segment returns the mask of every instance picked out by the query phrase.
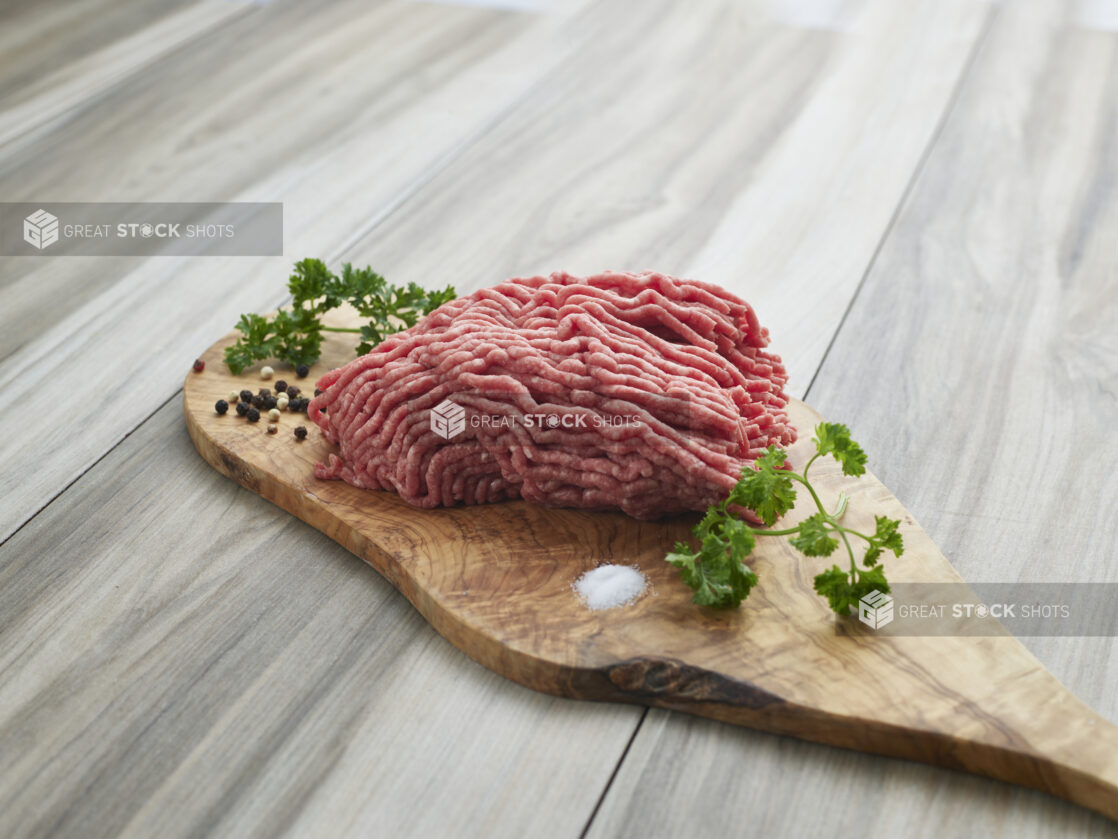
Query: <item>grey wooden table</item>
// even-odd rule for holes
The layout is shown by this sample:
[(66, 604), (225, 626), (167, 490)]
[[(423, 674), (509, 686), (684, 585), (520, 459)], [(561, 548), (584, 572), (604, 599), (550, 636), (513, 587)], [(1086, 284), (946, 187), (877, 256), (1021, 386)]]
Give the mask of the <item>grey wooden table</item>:
[[(529, 271), (652, 268), (720, 283), (754, 303), (792, 371), (791, 392), (856, 430), (876, 470), (969, 580), (1118, 580), (1118, 123), (1118, 10), (1115, 3), (847, 0), (445, 3), (11, 0), (0, 7), (0, 201), (283, 201), (286, 256), (263, 258), (0, 258), (0, 392), (5, 400), (0, 448), (0, 836), (917, 836), (1118, 836), (1118, 825), (1044, 795), (943, 770), (807, 744), (660, 711), (567, 701), (533, 693), (484, 670), (440, 638), (386, 582), (331, 541), (218, 475), (194, 453), (181, 422), (180, 385), (190, 361), (246, 312), (280, 304), (289, 263), (306, 255), (371, 264), (396, 282), (453, 283), (463, 292)], [(1026, 645), (1101, 714), (1118, 721), (1118, 646), (1110, 638), (1029, 638)]]

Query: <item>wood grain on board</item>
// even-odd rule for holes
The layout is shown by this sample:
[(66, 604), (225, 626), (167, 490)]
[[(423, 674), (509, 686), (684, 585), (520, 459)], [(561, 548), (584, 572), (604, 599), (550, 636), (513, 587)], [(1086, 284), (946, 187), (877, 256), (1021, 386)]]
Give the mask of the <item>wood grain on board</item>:
[[(848, 422), (870, 455), (870, 466), (909, 508), (967, 581), (1116, 582), (1115, 545), (1118, 541), (1118, 431), (1118, 155), (1118, 35), (1077, 26), (1073, 3), (1002, 4), (908, 203), (884, 245), (808, 396), (827, 417)], [(650, 830), (723, 835), (747, 821), (762, 835), (829, 835), (839, 824), (867, 834), (938, 838), (944, 836), (1118, 836), (1118, 826), (1047, 796), (928, 768), (777, 741), (700, 722), (683, 725), (655, 710), (645, 720), (595, 820), (590, 836), (644, 836)], [(1113, 638), (1023, 638), (1045, 666), (1101, 715), (1118, 721), (1118, 645)]]
[[(761, 583), (744, 609), (699, 610), (663, 555), (687, 538), (697, 516), (676, 517), (665, 522), (640, 522), (619, 513), (547, 509), (525, 502), (418, 511), (392, 492), (373, 492), (314, 477), (313, 466), (334, 450), (317, 429), (302, 443), (291, 432), (306, 416), (281, 412), (277, 434), (234, 414), (216, 414), (216, 400), (259, 383), (255, 370), (236, 377), (220, 362), (235, 333), (205, 352), (206, 371), (188, 374), (184, 389), (185, 423), (200, 454), (218, 470), (305, 521), (366, 560), (403, 593), (436, 630), (469, 655), (495, 672), (533, 689), (571, 698), (648, 704), (834, 745), (939, 764), (1041, 789), (1118, 819), (1118, 728), (1091, 711), (1060, 685), (1014, 637), (886, 637), (860, 631), (836, 619), (810, 582), (827, 562), (806, 563), (784, 539), (761, 540), (750, 559)], [(906, 555), (887, 561), (891, 582), (961, 582), (960, 577), (899, 502), (871, 475), (852, 480), (830, 459), (817, 464), (812, 481), (829, 509), (844, 491), (851, 501), (844, 525), (872, 533), (876, 514), (902, 520)], [(577, 577), (605, 561), (638, 566), (648, 580), (649, 590), (629, 606), (595, 613), (571, 589)], [(793, 400), (788, 415), (801, 437), (788, 451), (793, 468), (802, 468), (812, 453), (811, 430), (821, 417), (801, 402)], [(330, 334), (311, 380), (352, 358), (351, 335)], [(803, 492), (786, 522), (798, 521), (815, 509)]]

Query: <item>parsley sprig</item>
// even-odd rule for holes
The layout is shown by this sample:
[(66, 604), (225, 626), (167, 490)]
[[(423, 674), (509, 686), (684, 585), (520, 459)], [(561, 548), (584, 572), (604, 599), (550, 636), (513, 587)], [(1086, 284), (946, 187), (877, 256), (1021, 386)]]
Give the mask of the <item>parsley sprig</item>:
[[(356, 333), (362, 338), (356, 349), (357, 354), (364, 354), (390, 334), (415, 325), (419, 318), (456, 297), (452, 286), (436, 291), (427, 291), (414, 282), (404, 286), (392, 285), (369, 267), (355, 268), (349, 263), (343, 264), (340, 275), (331, 272), (321, 260), (308, 258), (296, 263), (287, 284), (293, 299), (290, 306), (282, 308), (270, 319), (258, 314), (243, 314), (235, 327), (243, 335), (225, 351), (225, 360), (232, 373), (239, 374), (256, 361), (275, 359), (295, 365), (312, 364), (320, 357), (324, 332)], [(344, 304), (350, 304), (366, 322), (358, 328), (323, 326), (322, 315)]]
[[(821, 423), (815, 427), (815, 452), (799, 474), (788, 468), (786, 451), (772, 445), (751, 467), (743, 467), (741, 478), (724, 501), (710, 507), (693, 532), (701, 544), (697, 550), (680, 541), (665, 559), (678, 569), (684, 582), (694, 590), (693, 603), (716, 607), (738, 607), (758, 582), (757, 576), (745, 563), (759, 536), (787, 536), (791, 545), (808, 557), (827, 557), (836, 551), (841, 543), (850, 558), (848, 569), (835, 565), (814, 577), (814, 587), (836, 613), (845, 614), (872, 590), (891, 591), (879, 559), (886, 550), (899, 557), (904, 549), (899, 520), (876, 515), (874, 534), (866, 534), (840, 524), (849, 499), (841, 492), (835, 512), (828, 512), (809, 478), (809, 469), (817, 459), (829, 455), (839, 463), (845, 475), (856, 477), (865, 473), (866, 455), (860, 446), (851, 439), (848, 427), (838, 423)], [(797, 483), (808, 490), (817, 510), (792, 528), (770, 530), (775, 521), (794, 507)], [(766, 527), (752, 527), (732, 513), (733, 506), (751, 509)], [(854, 536), (867, 544), (859, 566), (851, 543)]]

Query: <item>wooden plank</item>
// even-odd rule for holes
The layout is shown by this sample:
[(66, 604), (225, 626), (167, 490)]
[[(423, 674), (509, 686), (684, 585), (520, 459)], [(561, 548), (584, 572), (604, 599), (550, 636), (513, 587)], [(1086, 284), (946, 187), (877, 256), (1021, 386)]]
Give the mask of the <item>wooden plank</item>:
[(787, 26), (752, 5), (675, 4), (602, 34), (489, 135), (345, 254), (346, 258), (374, 264), (388, 277), (419, 280), (452, 277), (469, 291), (512, 276), (561, 270), (583, 275), (606, 269), (652, 269), (718, 283), (753, 303), (788, 365), (795, 393), (806, 388), (938, 123), (987, 16), (987, 6), (965, 0), (945, 3), (866, 2), (838, 31)]
[[(348, 0), (331, 5), (279, 4), (234, 21), (191, 49), (171, 55), (140, 77), (117, 87), (98, 109), (77, 116), (35, 148), (0, 159), (0, 189), (8, 200), (32, 200), (47, 193), (55, 200), (199, 200), (282, 200), (285, 205), (285, 244), (288, 254), (334, 256), (364, 224), (375, 222), (470, 143), (594, 29), (573, 29), (567, 13), (541, 16), (415, 4), (373, 6)], [(0, 259), (0, 311), (4, 312), (1, 385), (40, 421), (19, 440), (0, 440), (0, 456), (22, 481), (0, 490), (0, 540), (9, 534), (180, 388), (182, 369), (245, 311), (264, 310), (279, 303), (291, 260), (284, 258), (42, 258)], [(64, 393), (70, 407), (64, 415), (52, 408)], [(48, 442), (64, 432), (70, 444), (61, 448)]]
[[(680, 541), (688, 540), (699, 514), (657, 522), (639, 521), (618, 512), (544, 508), (525, 502), (417, 511), (399, 496), (316, 479), (313, 470), (335, 451), (315, 426), (302, 443), (291, 434), (307, 417), (277, 412), (279, 434), (267, 434), (261, 424), (213, 410), (216, 400), (259, 384), (259, 374), (232, 375), (219, 363), (235, 332), (206, 351), (206, 370), (186, 374), (183, 408), (189, 433), (200, 453), (214, 468), (343, 544), (389, 579), (442, 635), (475, 660), (509, 679), (544, 692), (580, 699), (648, 704), (850, 748), (946, 765), (1048, 791), (1118, 819), (1118, 728), (1092, 712), (1055, 680), (1013, 637), (884, 637), (850, 623), (837, 626), (834, 614), (813, 589), (801, 555), (784, 540), (760, 540), (749, 562), (761, 581), (745, 607), (736, 611), (700, 610), (664, 556)], [(888, 560), (890, 583), (961, 583), (960, 577), (907, 511), (872, 474), (849, 479), (831, 459), (813, 470), (813, 486), (829, 508), (844, 493), (851, 502), (842, 523), (863, 533), (873, 532), (877, 514), (902, 522), (904, 562)], [(582, 573), (620, 558), (643, 573), (649, 592), (623, 608), (592, 613), (571, 590)], [(787, 451), (793, 468), (802, 469), (814, 451), (809, 432), (823, 419), (801, 401), (791, 400), (787, 417), (802, 435)], [(352, 336), (334, 334), (324, 343), (322, 363), (310, 372), (313, 380), (352, 358)], [(817, 508), (803, 492), (784, 522), (802, 521)], [(409, 418), (426, 425), (431, 406), (410, 401)], [(355, 326), (356, 313), (333, 321), (337, 326)], [(456, 444), (474, 436), (468, 426)]]
[(50, 4), (27, 0), (10, 0), (0, 7), (0, 105), (24, 98), (27, 90), (64, 66), (106, 49), (126, 38), (129, 33), (151, 26), (166, 15), (182, 11), (185, 7), (198, 4), (198, 0), (170, 0), (160, 4), (147, 3), (142, 0), (87, 0), (81, 3)]
[[(89, 22), (86, 16), (76, 28), (55, 26), (47, 29), (46, 49), (33, 38), (22, 37), (18, 47), (0, 66), (0, 89), (0, 155), (9, 154), (15, 143), (32, 143), (56, 121), (78, 108), (93, 106), (104, 92), (123, 79), (141, 72), (158, 60), (253, 8), (249, 4), (210, 0), (188, 5), (151, 21), (151, 6), (141, 5), (134, 17), (122, 14), (106, 15), (108, 20), (98, 19), (95, 31), (102, 31), (107, 24), (127, 34), (77, 58), (66, 49)], [(27, 22), (17, 19), (5, 32), (26, 35)], [(64, 14), (37, 15), (36, 24), (45, 18), (54, 22)], [(0, 55), (5, 47), (0, 42)], [(64, 34), (58, 38), (60, 28)]]
[[(260, 506), (191, 520), (163, 530), (167, 517), (210, 496), (213, 484), (196, 485), (183, 469), (184, 452), (171, 449), (171, 457), (163, 460), (164, 435), (142, 437), (153, 426), (144, 427), (9, 542), (20, 550), (4, 555), (4, 568), (16, 568), (16, 562), (34, 563), (18, 586), (9, 577), (4, 590), (21, 602), (33, 603), (32, 591), (44, 592), (32, 623), (20, 623), (7, 662), (21, 656), (7, 690), (25, 692), (0, 702), (0, 709), (18, 709), (19, 723), (11, 729), (20, 762), (10, 777), (26, 779), (41, 770), (67, 791), (90, 790), (84, 806), (68, 817), (62, 797), (52, 795), (46, 782), (21, 802), (34, 825), (69, 827), (86, 815), (86, 827), (104, 819), (110, 828), (122, 820), (111, 814), (112, 800), (121, 788), (138, 787), (133, 799), (155, 802), (135, 812), (135, 833), (143, 834), (149, 826), (173, 832), (180, 804), (206, 813), (186, 825), (248, 827), (263, 820), (265, 827), (298, 819), (301, 826), (359, 834), (383, 808), (390, 827), (446, 832), (461, 823), (522, 836), (519, 826), (551, 833), (550, 819), (588, 815), (556, 765), (597, 793), (605, 782), (589, 765), (576, 762), (593, 756), (600, 741), (603, 753), (616, 754), (616, 742), (609, 738), (635, 718), (627, 712), (588, 706), (574, 715), (620, 714), (609, 726), (571, 735), (579, 748), (540, 765), (537, 754), (552, 751), (570, 727), (567, 717), (544, 739), (531, 739), (536, 728), (572, 706), (548, 704), (527, 720), (506, 699), (460, 697), (459, 684), (472, 672), (433, 663), (420, 683), (392, 695), (374, 710), (382, 719), (361, 718), (357, 743), (346, 748), (348, 732), (322, 739), (313, 729), (274, 763), (264, 762), (267, 771), (260, 774), (256, 758), (282, 739), (287, 723), (260, 719), (280, 689), (304, 690), (296, 684), (302, 672), (321, 677), (328, 686), (336, 682), (322, 662), (323, 640), (360, 633), (356, 642), (363, 649), (378, 633), (352, 627), (355, 599), (342, 598), (338, 610), (316, 609), (315, 620), (346, 615), (346, 622), (321, 624), (321, 634), (305, 636), (313, 655), (294, 656), (292, 665), (267, 668), (269, 679), (210, 729), (192, 713), (228, 713), (230, 697), (219, 692), (212, 700), (215, 711), (203, 694), (261, 658), (250, 624), (232, 625), (205, 635), (206, 616), (214, 606), (188, 585), (196, 579), (214, 596), (231, 598), (221, 615), (242, 611), (258, 620), (269, 639), (278, 618), (263, 607), (287, 607), (286, 591), (306, 586), (302, 578), (276, 574), (275, 589), (261, 588), (209, 534), (249, 531), (255, 544), (272, 551), (302, 537), (305, 529), (286, 530), (285, 519), (269, 518)], [(456, 154), (586, 37), (605, 37), (598, 52), (571, 59), (558, 76), (571, 76), (572, 84), (556, 86), (547, 102), (572, 104), (623, 71), (610, 89), (614, 129), (641, 112), (624, 108), (625, 83), (636, 86), (656, 62), (646, 59), (662, 52), (681, 80), (695, 78), (694, 86), (673, 96), (668, 110), (650, 108), (640, 132), (625, 133), (622, 141), (591, 154), (594, 135), (608, 136), (601, 125), (594, 125), (600, 99), (564, 111), (569, 120), (550, 123), (549, 135), (531, 135), (531, 126), (520, 125), (532, 141), (516, 156), (522, 161), (547, 143), (562, 143), (560, 132), (580, 128), (573, 162), (557, 154), (520, 182), (520, 194), (557, 165), (579, 166), (579, 159), (589, 156), (593, 164), (568, 204), (555, 204), (565, 222), (559, 226), (546, 206), (534, 206), (535, 225), (520, 228), (523, 241), (510, 247), (498, 227), (475, 230), (490, 235), (490, 252), (511, 252), (510, 269), (478, 271), (474, 262), (466, 282), (489, 282), (531, 268), (529, 258), (550, 269), (558, 253), (569, 250), (559, 237), (551, 245), (542, 231), (577, 228), (572, 214), (590, 206), (592, 224), (605, 224), (595, 247), (581, 252), (595, 268), (605, 259), (633, 259), (646, 252), (649, 261), (674, 261), (672, 237), (682, 237), (679, 253), (698, 253), (704, 220), (715, 217), (749, 181), (749, 162), (767, 158), (788, 124), (809, 108), (831, 61), (843, 67), (873, 44), (863, 41), (845, 49), (846, 35), (773, 26), (746, 13), (702, 17), (690, 25), (651, 3), (637, 15), (633, 6), (599, 4), (573, 28), (562, 21), (515, 19), (505, 29), (488, 25), (496, 17), (468, 18), (469, 37), (459, 56), (472, 71), (444, 56), (430, 68), (410, 74), (398, 66), (395, 73), (368, 59), (366, 73), (383, 72), (381, 109), (360, 110), (358, 126), (346, 123), (320, 142), (295, 142), (295, 152), (282, 150), (276, 126), (293, 131), (279, 104), (269, 117), (239, 123), (260, 98), (237, 99), (237, 86), (221, 75), (197, 101), (186, 93), (253, 34), (230, 26), (237, 36), (188, 61), (178, 56), (151, 92), (125, 85), (109, 110), (114, 121), (79, 118), (46, 144), (54, 159), (104, 161), (75, 173), (49, 168), (45, 154), (23, 163), (44, 166), (19, 178), (23, 166), (0, 160), (0, 176), (22, 188), (6, 193), (12, 201), (35, 194), (45, 183), (55, 189), (54, 198), (99, 198), (111, 187), (119, 199), (164, 198), (185, 180), (210, 191), (227, 182), (236, 187), (209, 197), (267, 199), (281, 195), (289, 207), (289, 249), (293, 256), (339, 253), (345, 243), (339, 236), (367, 221), (371, 229), (432, 173), (432, 159), (440, 164)], [(286, 272), (279, 262), (207, 260), (204, 265), (150, 261), (119, 277), (100, 279), (106, 273), (119, 271), (76, 260), (64, 267), (50, 261), (33, 273), (51, 293), (34, 299), (23, 260), (18, 275), (24, 308), (7, 310), (6, 324), (22, 329), (23, 316), (37, 310), (30, 300), (55, 301), (60, 292), (73, 293), (76, 277), (99, 288), (77, 309), (64, 312), (35, 333), (27, 334), (7, 359), (6, 395), (37, 419), (18, 441), (9, 437), (2, 454), (11, 474), (20, 474), (19, 492), (10, 484), (0, 500), (8, 533), (145, 416), (151, 405), (174, 392), (191, 357), (231, 323), (237, 312), (275, 304), (276, 275)], [(456, 216), (438, 217), (432, 210), (440, 202), (435, 190), (425, 192), (428, 224), (406, 243), (402, 237), (392, 247), (411, 248), (418, 270), (397, 271), (393, 279), (458, 276), (458, 252), (465, 242), (457, 226), (472, 215), (494, 211), (492, 199), (474, 208), (464, 193), (455, 196)], [(911, 95), (941, 90), (943, 97), (929, 96), (929, 111), (943, 102), (957, 67), (954, 52), (922, 55), (919, 72), (902, 62), (864, 72), (869, 91), (859, 100), (862, 110), (843, 111), (843, 120), (865, 113), (882, 91), (872, 85), (893, 67), (892, 82)], [(725, 129), (703, 139), (699, 129), (689, 141), (673, 117), (694, 113), (681, 107), (702, 99), (693, 90), (719, 92), (728, 78), (738, 99), (723, 96), (715, 105), (730, 111)], [(589, 190), (590, 181), (602, 173), (606, 183), (638, 184), (657, 166), (666, 173), (682, 166), (681, 180), (662, 176), (671, 216), (665, 223), (648, 225), (642, 202), (650, 199), (619, 188)], [(365, 664), (345, 685), (348, 692), (329, 709), (311, 717), (319, 725), (343, 714), (359, 713), (384, 662)], [(358, 17), (352, 26), (389, 31), (387, 42), (408, 29), (399, 20), (415, 20), (417, 33), (438, 29), (447, 49), (464, 38), (455, 30), (437, 28), (448, 20), (444, 8), (431, 11), (432, 18), (410, 18), (411, 11), (395, 11), (379, 28)], [(923, 28), (931, 43), (957, 41), (962, 55), (983, 14), (970, 10), (949, 25), (947, 17)], [(144, 555), (148, 564), (123, 566), (121, 579), (140, 592), (120, 604), (120, 617), (111, 611), (113, 593), (84, 591), (90, 580), (112, 579), (110, 569), (130, 556)], [(55, 760), (47, 769), (32, 769), (57, 743), (49, 738), (56, 725), (74, 741), (72, 771), (85, 785), (77, 787)], [(133, 464), (149, 463), (161, 473), (137, 492), (128, 494), (109, 478), (120, 471), (124, 453)], [(335, 749), (343, 755), (335, 764), (349, 781), (312, 794), (314, 771), (296, 771), (304, 757), (312, 770), (324, 771), (336, 752), (310, 754), (309, 748)], [(87, 565), (75, 565), (57, 541), (94, 531), (102, 541)], [(217, 117), (168, 122), (163, 101), (177, 102), (178, 113), (193, 113), (191, 102), (221, 102)], [(489, 170), (479, 181), (514, 184), (519, 171), (509, 168), (514, 161), (489, 150)], [(133, 623), (147, 630), (118, 653), (123, 670), (105, 669), (115, 639)], [(182, 600), (197, 616), (176, 625), (157, 623), (164, 603)], [(66, 649), (83, 647), (91, 636), (102, 640), (95, 661), (102, 670), (83, 667)], [(110, 537), (100, 523), (115, 522), (131, 510), (146, 529), (115, 532)], [(173, 691), (158, 692), (166, 677), (173, 686), (203, 679), (202, 694), (188, 693), (178, 705)], [(478, 713), (512, 718), (511, 729), (475, 728)], [(321, 540), (300, 546), (293, 562), (304, 564), (326, 550)], [(182, 643), (167, 654), (159, 647), (148, 653), (152, 638), (182, 633)], [(82, 704), (84, 690), (118, 691), (89, 710)], [(211, 729), (216, 752), (195, 745), (190, 732)], [(274, 703), (298, 718), (305, 692)], [(206, 756), (177, 763), (179, 738)], [(434, 738), (415, 746), (424, 721), (441, 720)], [(821, 114), (848, 104), (845, 92), (813, 107)], [(423, 644), (442, 644), (429, 632), (397, 655), (403, 661)], [(190, 562), (166, 564), (167, 545), (181, 545)], [(153, 792), (146, 777), (166, 778), (163, 761), (182, 767)], [(168, 150), (193, 155), (190, 166), (166, 166)], [(901, 168), (889, 170), (882, 180), (894, 185), (893, 202), (901, 195)], [(719, 126), (716, 107), (701, 109), (699, 127)], [(517, 693), (516, 705), (551, 701), (501, 683)], [(197, 570), (199, 549), (219, 564), (210, 574)], [(623, 34), (631, 29), (642, 41), (643, 64)], [(456, 775), (458, 754), (444, 744), (466, 741), (468, 749)], [(319, 91), (310, 81), (298, 101), (316, 104)], [(403, 772), (388, 772), (395, 755), (412, 756)], [(675, 136), (666, 153), (659, 152), (658, 130)], [(442, 257), (419, 265), (423, 252), (438, 245)], [(61, 394), (73, 394), (63, 415), (54, 409)], [(76, 532), (68, 524), (80, 518), (94, 523)], [(313, 15), (299, 37), (312, 41)], [(645, 229), (628, 236), (617, 235), (632, 223)], [(559, 823), (554, 830), (569, 832), (577, 817)], [(446, 661), (474, 668), (454, 651)], [(704, 44), (714, 43), (713, 58), (704, 64)], [(167, 567), (154, 581), (139, 572)], [(109, 404), (89, 396), (105, 395), (108, 386), (115, 398)], [(750, 133), (749, 120), (763, 117), (760, 131)], [(156, 350), (137, 363), (136, 347)], [(67, 505), (86, 498), (91, 505), (81, 511)], [(95, 482), (103, 485), (104, 498), (94, 502)], [(169, 473), (177, 488), (161, 494)], [(63, 193), (63, 186), (85, 180), (85, 186)], [(430, 806), (433, 791), (452, 791)], [(918, 42), (913, 32), (896, 54)], [(248, 634), (253, 643), (238, 648), (237, 638)], [(392, 726), (404, 726), (387, 748)], [(128, 678), (145, 677), (129, 692)], [(510, 207), (502, 219), (520, 221)], [(618, 241), (616, 253), (607, 247), (609, 236)], [(501, 752), (486, 771), (485, 757)], [(242, 810), (234, 805), (259, 792)], [(167, 507), (146, 504), (166, 496)], [(889, 46), (891, 29), (882, 29), (883, 42)], [(581, 69), (592, 59), (596, 76)], [(139, 717), (128, 714), (131, 704), (139, 704)], [(703, 35), (713, 25), (722, 38)], [(85, 159), (73, 151), (87, 143)], [(383, 764), (371, 761), (379, 747)], [(920, 149), (906, 159), (910, 169)], [(243, 542), (235, 546), (239, 555), (247, 551)], [(814, 153), (824, 153), (825, 136)], [(633, 89), (647, 96), (649, 85)], [(54, 635), (33, 631), (50, 627)]]
[[(871, 466), (910, 508), (964, 577), (973, 581), (1116, 581), (1113, 545), (1118, 536), (1113, 465), (1118, 458), (1118, 336), (1116, 141), (1118, 35), (1080, 30), (1064, 4), (1004, 4), (922, 176), (868, 278), (809, 395), (827, 415), (849, 422), (871, 456)], [(880, 761), (651, 713), (647, 718), (595, 822), (591, 836), (732, 832), (744, 823), (761, 835), (822, 835), (852, 824), (863, 834), (924, 837), (994, 835), (1025, 837), (1114, 835), (1114, 824), (1048, 797), (905, 763)], [(1110, 721), (1118, 718), (1118, 679), (1112, 666), (1118, 646), (1113, 638), (1028, 638), (1023, 641), (1060, 679)]]
[(635, 725), (639, 709), (560, 700), (524, 689), (478, 666), (435, 634), (391, 586), (349, 552), (215, 472), (192, 448), (175, 398), (0, 549), (0, 826), (4, 837), (237, 836), (447, 835), (575, 835), (586, 821)]

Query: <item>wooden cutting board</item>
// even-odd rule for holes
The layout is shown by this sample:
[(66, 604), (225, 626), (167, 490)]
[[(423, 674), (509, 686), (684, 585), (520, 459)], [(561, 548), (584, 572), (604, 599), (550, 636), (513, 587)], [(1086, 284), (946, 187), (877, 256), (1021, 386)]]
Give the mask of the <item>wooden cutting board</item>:
[[(266, 420), (253, 424), (235, 414), (217, 415), (213, 404), (231, 391), (269, 386), (254, 370), (236, 378), (224, 365), (221, 352), (235, 337), (231, 334), (204, 353), (205, 371), (188, 374), (183, 391), (186, 423), (197, 450), (218, 470), (323, 532), (372, 565), (410, 600), (435, 629), (479, 663), (530, 688), (566, 697), (654, 705), (823, 743), (932, 763), (1038, 788), (1118, 819), (1118, 729), (1075, 698), (1013, 637), (885, 637), (866, 632), (833, 614), (812, 588), (812, 577), (830, 562), (805, 559), (780, 539), (760, 539), (751, 562), (761, 581), (740, 611), (698, 609), (664, 556), (675, 541), (688, 538), (694, 518), (647, 524), (619, 514), (547, 509), (523, 502), (430, 511), (412, 508), (390, 493), (359, 490), (339, 481), (317, 481), (312, 469), (332, 448), (305, 416), (284, 412), (276, 436), (266, 434)], [(907, 552), (886, 562), (891, 582), (962, 582), (950, 564), (897, 499), (871, 474), (851, 480), (827, 458), (813, 466), (812, 476), (828, 505), (844, 490), (851, 498), (845, 524), (872, 533), (874, 512), (901, 519)], [(638, 565), (652, 585), (629, 606), (594, 613), (580, 602), (570, 586), (583, 572), (605, 562)], [(311, 394), (318, 375), (353, 358), (351, 336), (329, 337), (320, 362), (303, 381), (284, 371), (277, 374)], [(794, 467), (801, 468), (811, 448), (810, 429), (821, 419), (809, 406), (794, 400), (790, 415), (802, 438), (789, 452)], [(789, 523), (807, 514), (810, 501), (803, 492)], [(311, 431), (302, 444), (291, 433), (299, 423)]]

